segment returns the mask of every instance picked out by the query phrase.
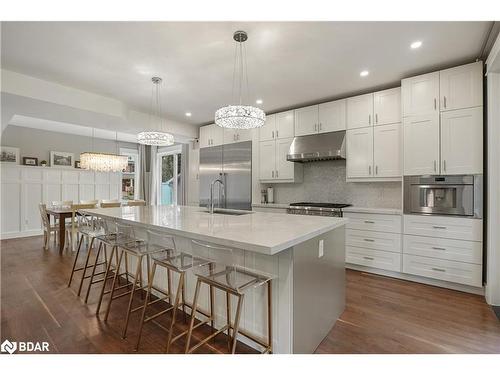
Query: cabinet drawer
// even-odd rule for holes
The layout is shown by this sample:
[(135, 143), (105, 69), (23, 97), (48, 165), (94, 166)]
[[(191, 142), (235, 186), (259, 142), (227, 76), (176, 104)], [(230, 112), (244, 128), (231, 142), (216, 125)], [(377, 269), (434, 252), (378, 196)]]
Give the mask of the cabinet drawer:
[(367, 230), (384, 232), (397, 233), (401, 233), (401, 216), (399, 215), (376, 214), (347, 212), (343, 215), (350, 220), (346, 225), (347, 230), (348, 229)]
[(480, 287), (482, 286), (482, 266), (480, 265), (453, 261), (403, 254), (403, 272), (405, 273), (457, 283)]
[(371, 267), (387, 270), (399, 272), (401, 271), (401, 254), (397, 253), (369, 249), (350, 246), (346, 246), (346, 263), (354, 264)]
[(404, 235), (403, 246), (403, 253), (413, 255), (442, 259), (456, 261), (472, 263), (482, 265), (482, 242), (456, 240), (450, 239), (426, 237), (422, 236)]
[(459, 218), (455, 217), (408, 215), (404, 215), (404, 234), (419, 235), (424, 236), (446, 238), (473, 241), (482, 241), (482, 220), (478, 219)]
[(358, 230), (350, 229), (346, 229), (346, 245), (350, 246), (366, 248), (374, 250), (378, 250), (401, 253), (401, 234), (393, 233), (379, 232)]

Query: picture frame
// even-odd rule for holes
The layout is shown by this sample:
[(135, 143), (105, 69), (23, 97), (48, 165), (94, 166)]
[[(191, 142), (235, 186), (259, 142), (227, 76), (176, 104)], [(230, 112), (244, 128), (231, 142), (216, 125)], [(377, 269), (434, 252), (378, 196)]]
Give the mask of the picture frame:
[(74, 165), (75, 168), (77, 169), (81, 169), (81, 164), (80, 160), (75, 160)]
[(62, 168), (66, 169), (73, 168), (74, 164), (74, 154), (72, 153), (57, 151), (51, 151), (50, 154), (50, 166), (56, 168)]
[(0, 146), (0, 163), (11, 164), (19, 164), (20, 156), (20, 149), (15, 147), (4, 146)]
[(22, 160), (22, 164), (26, 166), (38, 166), (38, 158), (34, 157), (23, 157)]

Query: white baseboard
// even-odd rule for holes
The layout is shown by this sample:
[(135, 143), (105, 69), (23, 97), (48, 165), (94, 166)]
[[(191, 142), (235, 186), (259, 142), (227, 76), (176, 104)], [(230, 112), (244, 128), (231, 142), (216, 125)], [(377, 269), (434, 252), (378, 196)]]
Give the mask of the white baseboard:
[(43, 235), (43, 230), (39, 229), (41, 230), (33, 230), (20, 232), (16, 232), (1, 234), (0, 236), (0, 240), (18, 238), (28, 237), (37, 236)]
[(456, 290), (463, 292), (475, 294), (480, 295), (484, 295), (484, 288), (480, 288), (444, 281), (418, 276), (397, 272), (393, 271), (389, 271), (380, 269), (347, 263), (345, 268), (370, 273), (401, 279), (408, 281), (416, 282), (449, 289)]

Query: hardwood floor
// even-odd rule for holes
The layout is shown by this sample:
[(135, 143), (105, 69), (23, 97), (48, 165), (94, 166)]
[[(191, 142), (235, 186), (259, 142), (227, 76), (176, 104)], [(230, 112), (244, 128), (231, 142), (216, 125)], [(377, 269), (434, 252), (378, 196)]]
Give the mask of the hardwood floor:
[[(349, 270), (347, 274), (347, 305), (345, 311), (334, 327), (318, 348), (316, 353), (500, 353), (500, 324), (493, 311), (480, 296)], [(121, 329), (124, 318), (125, 299), (116, 300), (107, 324), (95, 317), (95, 312), (97, 292), (92, 292), (87, 306), (75, 293), (76, 284), (68, 289), (66, 285), (72, 264), (73, 254), (65, 252), (60, 256), (52, 243), (49, 251), (42, 250), (42, 237), (1, 240), (1, 340), (8, 339), (20, 341), (49, 341), (52, 353), (134, 353), (133, 349), (138, 325), (138, 315), (132, 315), (127, 340), (121, 339)], [(139, 353), (162, 353), (165, 345), (166, 333), (153, 324), (146, 324), (144, 330)], [(205, 353), (225, 352), (227, 345), (224, 337), (220, 337), (209, 346), (198, 350)], [(244, 353), (254, 352), (248, 347), (239, 343), (237, 352)], [(183, 339), (173, 345), (173, 352), (182, 352)]]

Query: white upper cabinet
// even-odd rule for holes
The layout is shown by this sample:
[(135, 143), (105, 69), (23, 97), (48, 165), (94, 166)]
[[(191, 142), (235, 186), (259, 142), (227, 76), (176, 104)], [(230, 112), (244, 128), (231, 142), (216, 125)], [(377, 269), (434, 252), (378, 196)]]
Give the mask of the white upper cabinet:
[(429, 175), (439, 174), (439, 113), (417, 116), (405, 117), (403, 121), (404, 157), (404, 175), (422, 175), (431, 174)]
[(302, 108), (294, 110), (295, 120), (295, 135), (300, 136), (312, 134), (317, 133), (319, 129), (319, 120), (318, 105), (314, 105), (307, 107)]
[(266, 119), (265, 124), (261, 127), (259, 129), (259, 140), (262, 141), (272, 140), (275, 139), (276, 121), (276, 114), (271, 114), (273, 115), (266, 115)]
[(259, 144), (259, 176), (260, 180), (269, 180), (274, 179), (274, 176), (276, 168), (276, 140), (260, 141)]
[(401, 123), (393, 124), (379, 126), (375, 126), (373, 130), (374, 134), (374, 157), (373, 155), (374, 173), (374, 177), (399, 177), (402, 173), (402, 140)]
[(483, 114), (482, 107), (471, 108), (444, 112), (441, 115), (441, 174), (483, 174)]
[(346, 159), (346, 164), (347, 178), (372, 177), (373, 153), (373, 127), (366, 127), (358, 129), (347, 130)]
[(300, 182), (302, 179), (302, 165), (297, 163), (287, 161), (286, 159), (293, 137), (289, 138), (264, 141), (259, 142), (259, 179), (264, 182), (271, 182), (275, 183), (284, 182)]
[(294, 110), (283, 112), (267, 116), (265, 124), (259, 130), (259, 140), (262, 141), (277, 139), (282, 139), (287, 138), (294, 137)]
[(216, 146), (223, 144), (224, 136), (223, 129), (215, 124), (211, 124), (206, 126), (200, 127), (200, 133), (199, 140), (200, 148)]
[(401, 88), (402, 90), (403, 116), (425, 115), (434, 113), (438, 113), (439, 109), (439, 71), (401, 80), (402, 85)]
[(446, 111), (481, 106), (483, 105), (483, 92), (482, 88), (483, 70), (483, 63), (480, 61), (475, 63), (469, 64), (440, 71), (440, 105), (441, 111)]
[(318, 106), (319, 120), (319, 127), (318, 132), (321, 133), (331, 132), (335, 131), (346, 130), (346, 98), (341, 100), (333, 101), (334, 102), (323, 103)]
[(289, 151), (293, 138), (288, 138), (284, 139), (280, 139), (276, 141), (276, 167), (275, 178), (282, 180), (290, 180), (294, 179), (294, 170), (297, 163), (287, 161), (286, 157)]
[(365, 127), (373, 125), (373, 93), (358, 96), (347, 99), (347, 129), (352, 129)]
[(241, 142), (248, 141), (252, 140), (252, 129), (223, 129), (223, 143), (226, 144)]
[(392, 124), (401, 122), (401, 89), (399, 86), (398, 88), (390, 89), (374, 93), (373, 97), (374, 105), (374, 125), (381, 125)]
[(295, 136), (294, 131), (294, 110), (278, 113), (276, 115), (276, 130), (275, 139), (283, 139), (293, 137)]

